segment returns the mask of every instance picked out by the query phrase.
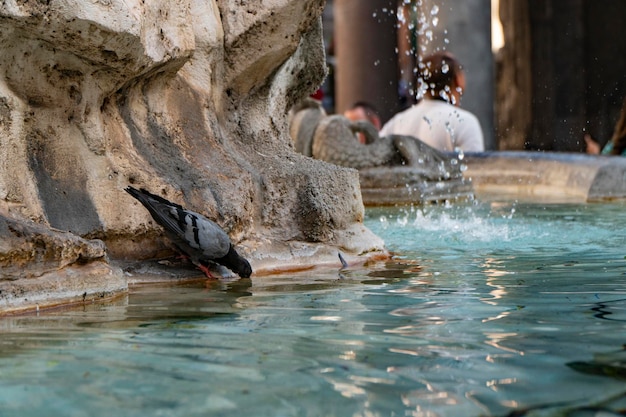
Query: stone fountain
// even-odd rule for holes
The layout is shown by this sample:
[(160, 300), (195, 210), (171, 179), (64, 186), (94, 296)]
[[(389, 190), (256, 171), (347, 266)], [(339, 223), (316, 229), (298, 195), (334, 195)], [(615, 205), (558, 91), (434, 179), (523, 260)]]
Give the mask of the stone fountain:
[[(305, 155), (334, 164), (358, 170), (363, 201), (367, 205), (423, 204), (430, 202), (473, 198), (472, 182), (462, 174), (465, 169), (464, 154), (453, 152), (445, 153), (431, 147), (415, 137), (402, 135), (393, 135), (380, 137), (375, 127), (366, 121), (353, 122), (341, 115), (328, 116), (319, 102), (307, 98), (293, 108), (290, 120), (290, 129), (296, 151)], [(360, 143), (356, 135), (363, 135), (366, 143)]]
[(252, 263), (256, 273), (328, 263), (339, 264), (339, 250), (351, 262), (362, 262), (384, 252), (383, 242), (362, 225), (364, 213), (357, 172), (308, 158), (294, 151), (288, 131), (287, 111), (317, 88), (325, 75), (320, 16), (324, 0), (162, 0), (28, 1), (7, 0), (0, 5), (1, 74), (0, 89), (0, 311), (13, 311), (108, 296), (126, 290), (132, 276), (121, 261), (154, 258), (172, 253), (159, 227), (151, 221), (149, 214), (122, 190), (129, 184), (148, 189), (216, 220)]
[[(122, 190), (129, 184), (147, 189), (203, 214), (219, 223), (254, 267), (256, 275), (323, 264), (339, 266), (338, 253), (355, 263), (386, 255), (383, 242), (363, 226), (364, 205), (447, 198), (475, 192), (481, 195), (514, 191), (514, 195), (553, 195), (556, 189), (581, 200), (625, 197), (626, 162), (620, 159), (524, 154), (442, 155), (407, 137), (373, 138), (364, 150), (376, 163), (364, 165), (348, 146), (334, 156), (312, 142), (316, 134), (323, 142), (338, 136), (354, 139), (355, 130), (367, 134), (368, 126), (349, 124), (340, 117), (321, 115), (304, 108), (293, 120), (310, 116), (316, 131), (290, 133), (287, 112), (316, 89), (326, 74), (320, 20), (324, 0), (111, 0), (75, 1), (5, 0), (0, 6), (0, 241), (0, 313), (103, 298), (126, 291), (130, 283), (148, 278), (177, 280), (180, 270), (151, 268), (155, 263), (137, 261), (171, 256), (172, 251), (159, 228), (144, 209)], [(355, 169), (338, 166), (337, 155)], [(311, 141), (291, 143), (301, 133)], [(315, 153), (332, 163), (306, 157)]]

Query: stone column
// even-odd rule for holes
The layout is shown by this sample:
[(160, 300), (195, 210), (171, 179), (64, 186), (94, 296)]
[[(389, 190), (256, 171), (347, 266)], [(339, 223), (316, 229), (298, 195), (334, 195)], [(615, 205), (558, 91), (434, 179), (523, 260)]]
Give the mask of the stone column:
[(336, 112), (341, 113), (356, 101), (363, 100), (372, 103), (379, 111), (383, 123), (399, 110), (398, 83), (397, 37), (396, 32), (397, 19), (396, 14), (397, 0), (334, 0), (336, 75)]
[(491, 46), (491, 15), (490, 0), (423, 0), (420, 9), (420, 14), (425, 23), (418, 27), (420, 35), (420, 54), (422, 55), (441, 50), (446, 50), (454, 54), (464, 66), (466, 73), (467, 87), (461, 103), (462, 107), (474, 113), (479, 119), (484, 132), (486, 149), (495, 149), (494, 124), (494, 61)]
[(508, 0), (500, 2), (500, 18), (503, 24), (504, 38), (504, 47), (497, 53), (498, 64), (496, 94), (496, 125), (498, 150), (522, 150), (526, 148), (532, 122), (532, 87), (531, 56), (532, 47), (531, 42), (529, 10), (528, 0)]

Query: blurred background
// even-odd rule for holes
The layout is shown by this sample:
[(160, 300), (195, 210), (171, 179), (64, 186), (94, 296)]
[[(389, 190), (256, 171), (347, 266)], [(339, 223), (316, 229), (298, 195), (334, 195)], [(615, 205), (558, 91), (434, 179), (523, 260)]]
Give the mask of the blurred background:
[(449, 51), (459, 59), (465, 68), (467, 85), (461, 106), (475, 113), (484, 129), (486, 150), (532, 150), (585, 152), (583, 134), (588, 131), (602, 145), (610, 139), (626, 93), (626, 0), (327, 0), (323, 21), (329, 74), (319, 94), (328, 113), (341, 113), (357, 101), (367, 101), (376, 107), (384, 123), (397, 112), (415, 103), (417, 95), (415, 69), (419, 58), (439, 50)]

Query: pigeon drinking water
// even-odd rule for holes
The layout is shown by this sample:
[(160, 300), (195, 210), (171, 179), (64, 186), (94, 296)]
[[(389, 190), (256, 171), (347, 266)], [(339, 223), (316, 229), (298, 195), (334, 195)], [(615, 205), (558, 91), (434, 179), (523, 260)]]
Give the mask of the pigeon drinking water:
[(214, 262), (230, 269), (241, 277), (247, 278), (252, 274), (252, 269), (248, 261), (237, 253), (228, 236), (217, 224), (200, 214), (186, 209), (159, 196), (153, 194), (143, 189), (139, 190), (129, 186), (124, 190), (145, 206), (155, 221), (164, 228), (166, 235), (184, 255), (188, 256), (195, 265), (209, 277), (213, 278), (208, 269), (209, 262)]

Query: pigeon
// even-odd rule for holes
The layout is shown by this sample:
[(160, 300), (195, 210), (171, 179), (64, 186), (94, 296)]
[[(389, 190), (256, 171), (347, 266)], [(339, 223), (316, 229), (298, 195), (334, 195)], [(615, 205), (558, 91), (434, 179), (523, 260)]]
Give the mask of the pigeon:
[(188, 210), (157, 195), (152, 194), (143, 188), (139, 190), (130, 186), (124, 189), (148, 210), (155, 221), (165, 229), (165, 233), (183, 255), (189, 257), (194, 265), (195, 265), (210, 278), (214, 278), (208, 270), (208, 263), (213, 262), (225, 266), (243, 278), (248, 278), (253, 273), (249, 262), (237, 253), (228, 236), (218, 225), (201, 214)]

